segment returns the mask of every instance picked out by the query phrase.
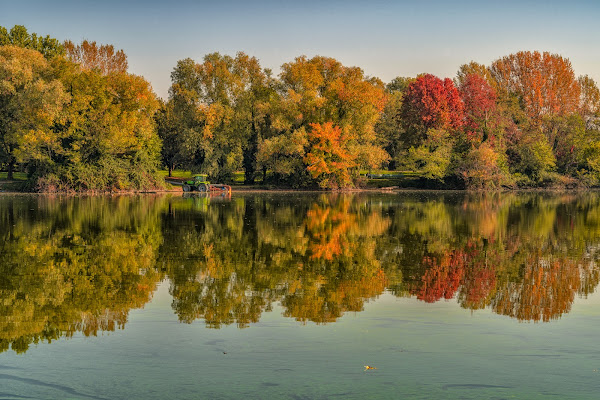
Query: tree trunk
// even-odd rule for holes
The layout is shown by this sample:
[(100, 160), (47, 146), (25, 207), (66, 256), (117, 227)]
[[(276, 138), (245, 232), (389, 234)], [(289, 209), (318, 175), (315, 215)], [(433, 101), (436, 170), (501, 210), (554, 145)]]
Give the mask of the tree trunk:
[(169, 164), (168, 169), (168, 177), (172, 177), (172, 173), (174, 166), (171, 164)]
[(8, 180), (12, 180), (13, 179), (13, 175), (15, 163), (14, 159), (11, 159), (8, 164), (7, 178)]
[(245, 175), (244, 180), (244, 184), (252, 185), (255, 181), (255, 174), (257, 165), (258, 141), (258, 132), (257, 127), (255, 121), (255, 112), (252, 107), (251, 114), (251, 134), (246, 147), (243, 152), (243, 164)]

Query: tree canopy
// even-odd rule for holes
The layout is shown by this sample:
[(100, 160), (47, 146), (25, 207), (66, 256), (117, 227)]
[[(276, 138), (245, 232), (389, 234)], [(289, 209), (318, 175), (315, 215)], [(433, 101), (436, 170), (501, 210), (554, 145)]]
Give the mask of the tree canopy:
[(157, 172), (161, 166), (171, 173), (177, 168), (208, 174), (211, 181), (232, 182), (241, 171), (245, 183), (302, 188), (344, 189), (359, 186), (366, 182), (363, 174), (384, 168), (416, 177), (418, 185), (456, 188), (495, 189), (507, 187), (597, 186), (600, 182), (600, 91), (589, 75), (576, 76), (570, 61), (561, 55), (535, 51), (521, 51), (497, 59), (488, 66), (472, 61), (460, 67), (454, 80), (426, 74), (392, 79), (387, 85), (358, 68), (326, 56), (301, 56), (283, 64), (277, 77), (256, 58), (240, 51), (233, 56), (215, 52), (204, 56), (200, 62), (189, 58), (178, 61), (171, 74), (169, 98), (159, 102), (147, 80), (128, 73), (127, 55), (112, 45), (85, 40), (78, 44), (32, 33), (19, 24), (9, 30), (0, 26), (0, 165), (11, 179), (16, 171), (27, 172), (29, 189), (48, 190), (135, 190), (162, 187)]

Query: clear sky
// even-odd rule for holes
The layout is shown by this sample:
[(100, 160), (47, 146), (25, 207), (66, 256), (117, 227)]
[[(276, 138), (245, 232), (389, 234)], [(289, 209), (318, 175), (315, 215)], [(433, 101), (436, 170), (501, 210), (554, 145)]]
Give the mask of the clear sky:
[(159, 97), (166, 98), (170, 84), (170, 73), (178, 60), (189, 57), (199, 62), (205, 54), (216, 51), (233, 56), (238, 50), (257, 57), (262, 65), (278, 73), (280, 65), (300, 55), (322, 55), (336, 58), (345, 65), (361, 67), (367, 75), (376, 76), (387, 82), (397, 76), (412, 76), (426, 72), (442, 77), (454, 77), (459, 66), (472, 60), (488, 65), (496, 59), (520, 50), (548, 51), (569, 58), (577, 75), (588, 74), (600, 84), (600, 0), (545, 1), (533, 0), (512, 1), (430, 0), (417, 1), (351, 0), (313, 1), (261, 0), (257, 1), (223, 0), (199, 1), (183, 0), (67, 0), (63, 1), (37, 0), (0, 0), (0, 24), (9, 29), (16, 24), (25, 25), (30, 31), (64, 40), (69, 39), (77, 43), (84, 39), (111, 44), (127, 53), (131, 72), (148, 78)]

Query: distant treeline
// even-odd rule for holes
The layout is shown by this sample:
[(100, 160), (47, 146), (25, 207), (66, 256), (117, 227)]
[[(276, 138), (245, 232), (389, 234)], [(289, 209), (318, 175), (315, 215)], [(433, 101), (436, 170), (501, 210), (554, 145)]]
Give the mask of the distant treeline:
[(32, 34), (20, 25), (8, 31), (0, 26), (0, 162), (10, 176), (15, 169), (27, 170), (31, 189), (44, 190), (81, 190), (140, 189), (161, 186), (156, 169), (185, 169), (208, 174), (211, 180), (228, 182), (236, 171), (244, 170), (245, 183), (263, 182), (278, 186), (338, 188), (358, 186), (364, 183), (360, 173), (382, 168), (412, 172), (428, 185), (462, 188), (593, 186), (600, 182), (600, 92), (595, 82), (587, 76), (576, 77), (569, 60), (553, 53), (520, 52), (495, 60), (489, 67), (473, 62), (461, 66), (454, 81), (425, 74), (410, 78), (398, 77), (387, 84), (365, 75), (359, 67), (346, 67), (333, 58), (301, 56), (283, 65), (277, 78), (255, 58), (239, 52), (235, 57), (215, 53), (206, 55), (200, 63), (188, 58), (178, 62), (171, 74), (172, 84), (167, 102), (159, 101), (145, 79), (127, 73), (127, 56), (110, 46), (85, 41), (78, 45)]

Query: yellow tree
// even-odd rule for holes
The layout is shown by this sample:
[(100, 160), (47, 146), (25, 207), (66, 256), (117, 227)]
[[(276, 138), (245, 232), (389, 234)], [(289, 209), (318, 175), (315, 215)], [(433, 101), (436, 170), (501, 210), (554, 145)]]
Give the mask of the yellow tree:
[(60, 145), (57, 134), (51, 129), (55, 119), (68, 98), (60, 82), (52, 79), (53, 69), (42, 54), (37, 51), (15, 46), (0, 46), (0, 158), (4, 160), (8, 169), (8, 178), (12, 180), (14, 168), (17, 162), (44, 163), (49, 163), (52, 155)]

